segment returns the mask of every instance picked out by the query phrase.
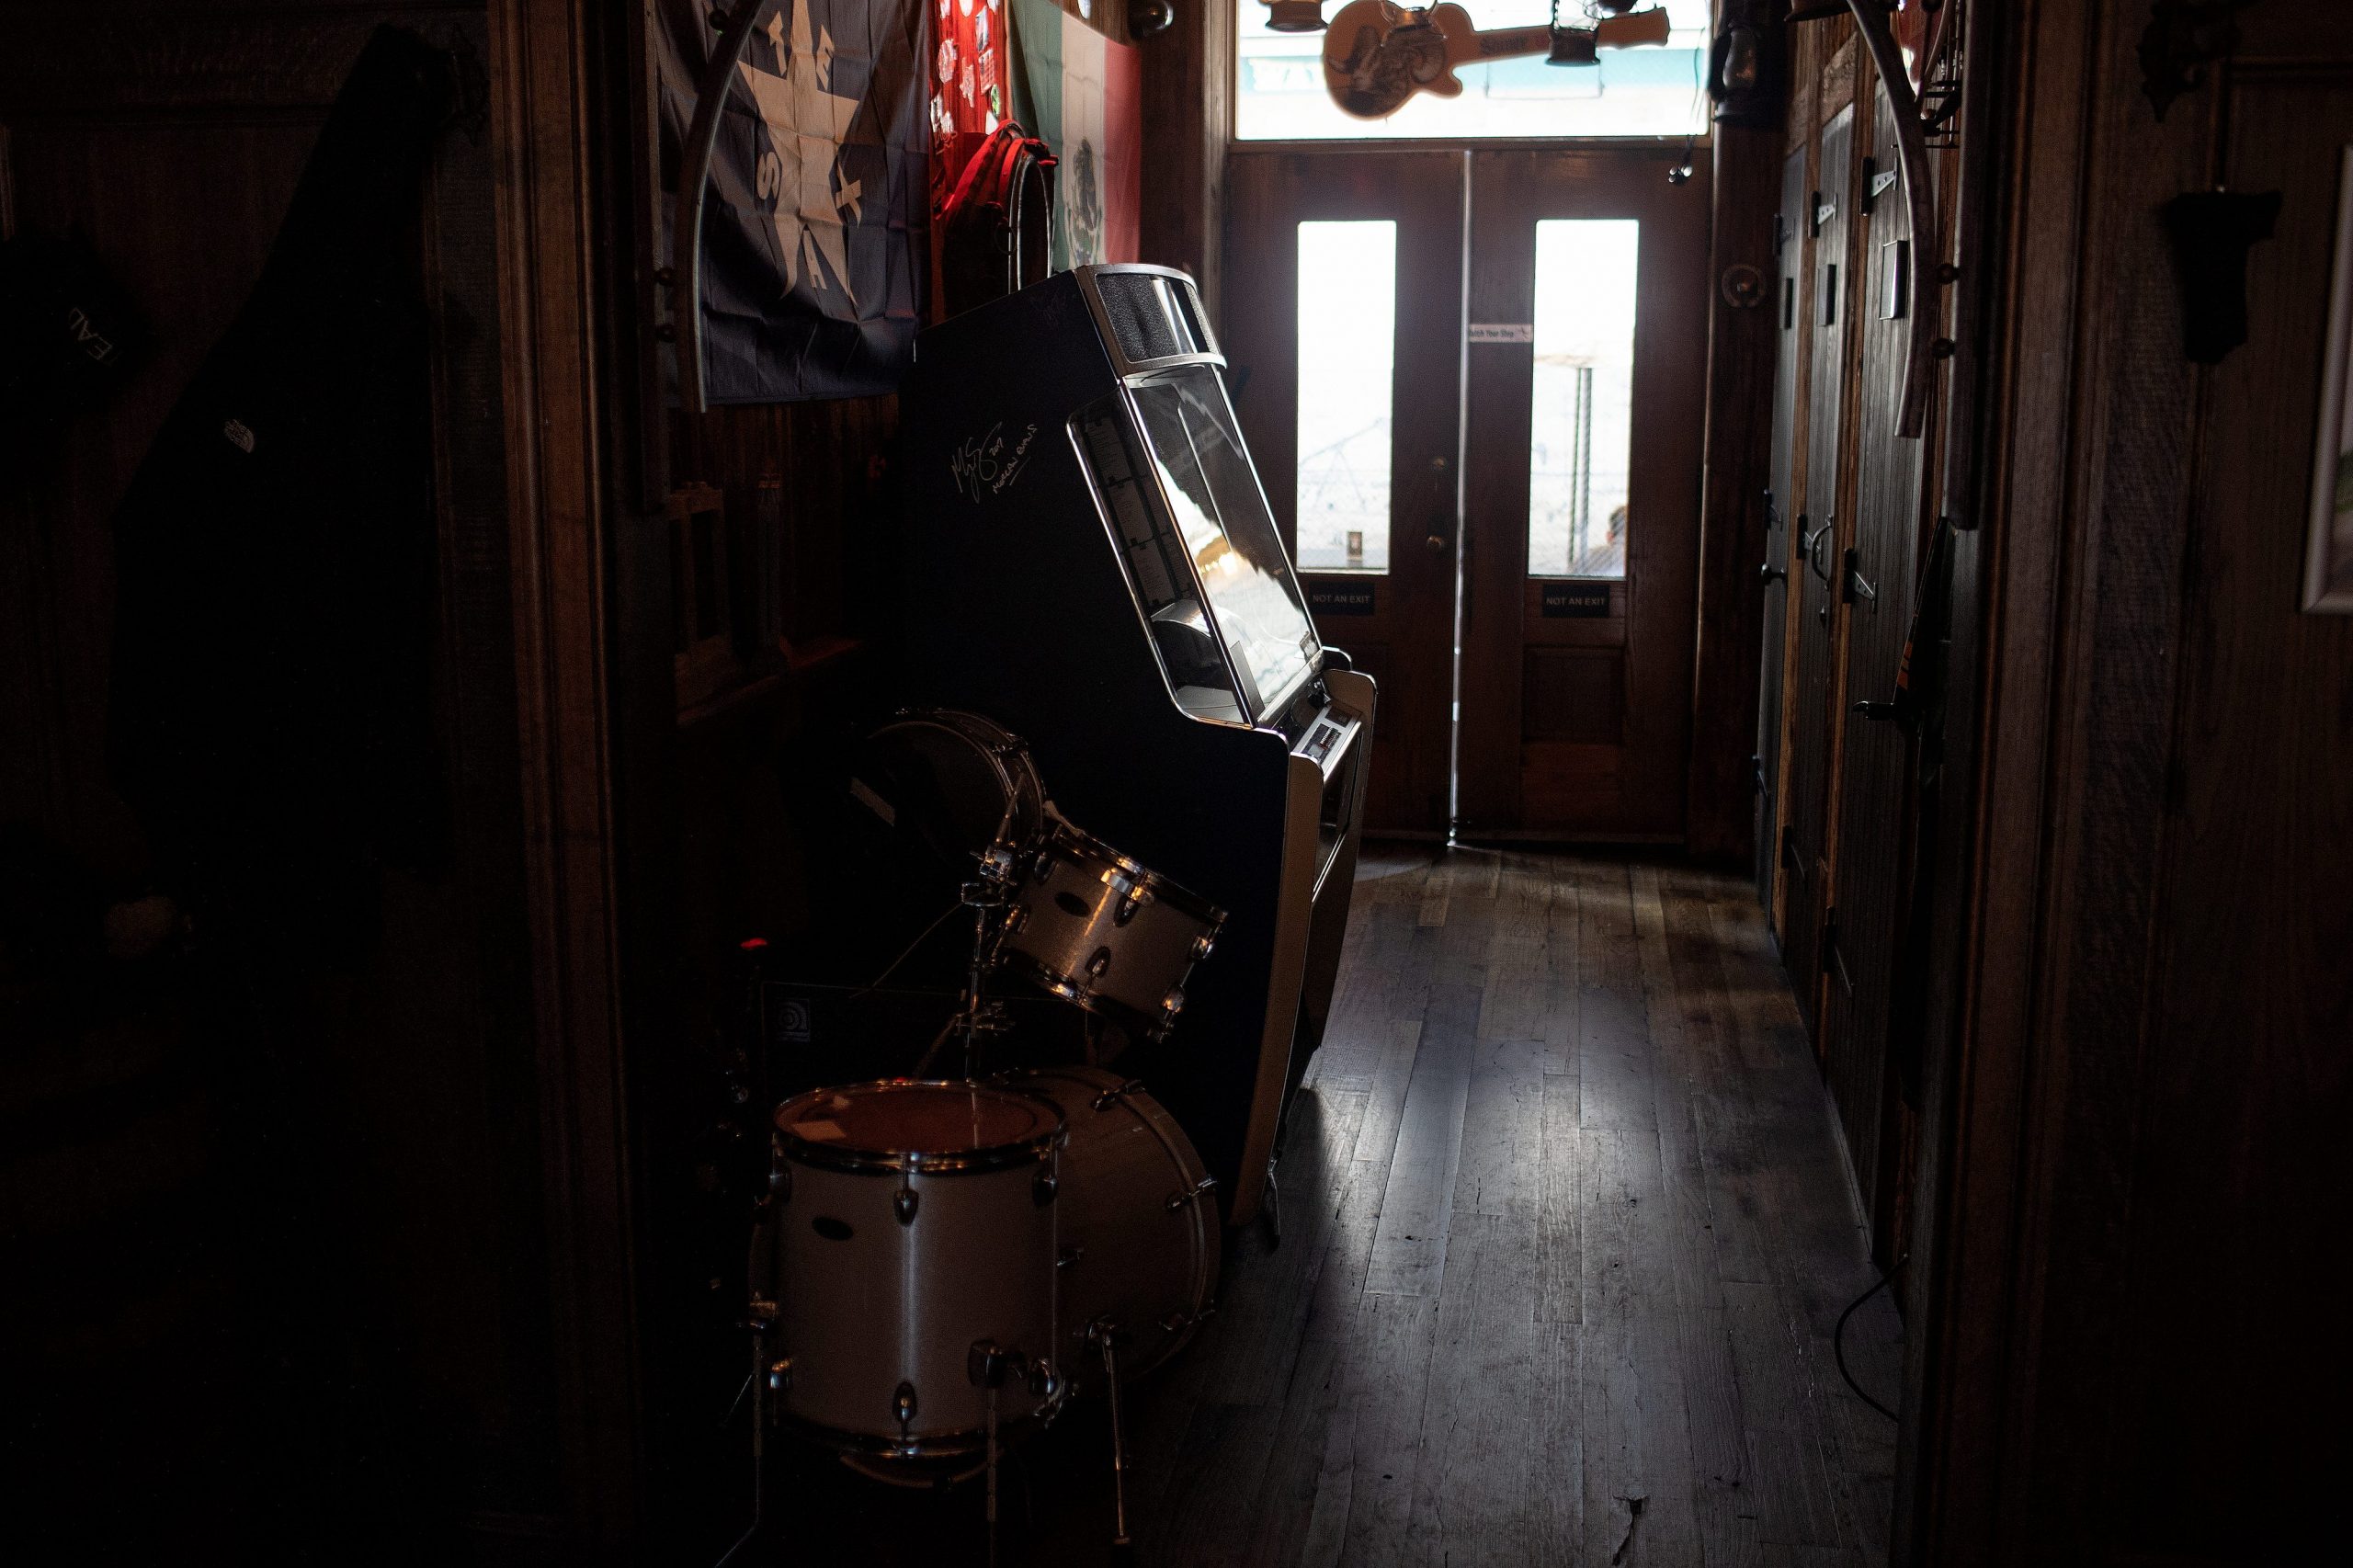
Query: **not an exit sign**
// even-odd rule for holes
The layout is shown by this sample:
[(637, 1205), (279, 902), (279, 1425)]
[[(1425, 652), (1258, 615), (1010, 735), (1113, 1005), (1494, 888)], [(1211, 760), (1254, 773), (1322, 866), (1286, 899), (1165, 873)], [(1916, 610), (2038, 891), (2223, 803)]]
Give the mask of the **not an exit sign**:
[(1540, 600), (1541, 615), (1546, 618), (1606, 618), (1610, 612), (1611, 589), (1607, 583), (1564, 582), (1555, 583), (1548, 582), (1542, 585)]

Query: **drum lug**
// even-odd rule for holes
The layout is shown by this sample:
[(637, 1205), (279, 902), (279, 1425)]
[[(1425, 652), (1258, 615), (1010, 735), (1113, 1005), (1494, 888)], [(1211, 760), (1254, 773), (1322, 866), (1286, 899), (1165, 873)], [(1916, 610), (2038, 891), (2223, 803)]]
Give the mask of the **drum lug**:
[(1039, 1207), (1044, 1207), (1055, 1201), (1058, 1190), (1058, 1176), (1054, 1169), (1049, 1166), (1040, 1168), (1033, 1178), (1033, 1202)]
[(1167, 1211), (1174, 1212), (1180, 1210), (1212, 1190), (1215, 1185), (1213, 1177), (1204, 1176), (1189, 1189), (1181, 1189), (1169, 1197), (1165, 1205)]
[(907, 1430), (917, 1410), (916, 1391), (911, 1381), (903, 1381), (898, 1385), (893, 1397), (893, 1415), (901, 1428), (902, 1443), (906, 1442), (908, 1436)]
[(904, 1226), (912, 1224), (915, 1219), (919, 1204), (919, 1195), (910, 1187), (904, 1187), (892, 1197), (892, 1208), (895, 1218)]
[(1205, 932), (1196, 937), (1191, 947), (1191, 956), (1195, 961), (1203, 960), (1210, 957), (1214, 946), (1214, 932)]
[(1180, 1311), (1169, 1314), (1159, 1320), (1158, 1325), (1165, 1334), (1174, 1335), (1182, 1331), (1195, 1321), (1191, 1315)]
[(1092, 1102), (1092, 1109), (1098, 1113), (1103, 1112), (1125, 1096), (1132, 1095), (1140, 1095), (1145, 1092), (1145, 1085), (1141, 1080), (1130, 1079), (1105, 1091)]
[(1090, 979), (1098, 979), (1106, 973), (1111, 963), (1111, 949), (1106, 946), (1097, 949), (1088, 960), (1085, 971)]
[(771, 1138), (772, 1158), (768, 1182), (769, 1197), (780, 1203), (790, 1203), (792, 1184), (790, 1164), (785, 1161), (780, 1142)]
[(1163, 998), (1164, 1023), (1173, 1021), (1185, 1006), (1187, 998), (1181, 987), (1171, 987)]
[(771, 1392), (780, 1393), (789, 1390), (791, 1386), (793, 1363), (790, 1357), (779, 1358), (768, 1365), (767, 1371), (767, 1385)]
[(764, 1335), (774, 1329), (779, 1311), (774, 1301), (759, 1296), (752, 1296), (747, 1304), (747, 1316), (742, 1326), (755, 1334)]
[(1029, 914), (1027, 905), (1014, 904), (1003, 916), (1000, 930), (1002, 935), (1010, 936), (1017, 933), (1025, 927)]
[[(989, 1340), (978, 1340), (969, 1347), (967, 1364), (968, 1379), (975, 1387), (991, 1388), (1000, 1386), (1012, 1360), (1011, 1353)], [(910, 1384), (902, 1383), (900, 1393), (912, 1403), (912, 1390)]]

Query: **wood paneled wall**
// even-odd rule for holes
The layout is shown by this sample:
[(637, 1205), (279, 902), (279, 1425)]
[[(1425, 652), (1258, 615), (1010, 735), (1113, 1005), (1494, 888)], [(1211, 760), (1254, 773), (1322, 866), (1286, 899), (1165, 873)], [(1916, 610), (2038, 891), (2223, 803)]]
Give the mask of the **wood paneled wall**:
[[(438, 506), (438, 609), (434, 648), (436, 728), (456, 837), (445, 868), (384, 877), (379, 934), (351, 933), (342, 973), (218, 965), (203, 956), (97, 973), (66, 1008), (0, 1023), (0, 1187), (10, 1194), (0, 1268), (13, 1279), (9, 1353), (41, 1364), (11, 1395), (9, 1466), (26, 1491), (13, 1536), (29, 1557), (112, 1558), (140, 1528), (160, 1523), (249, 1561), (324, 1547), (357, 1562), (400, 1552), (527, 1554), (555, 1539), (563, 1513), (528, 935), (504, 356), (514, 348), (497, 215), (502, 138), (483, 109), (496, 24), (482, 4), (120, 6), (101, 18), (50, 5), (0, 5), (0, 220), (17, 232), (77, 232), (154, 330), (154, 347), (108, 403), (0, 483), (0, 820), (48, 840), (108, 898), (150, 888), (148, 849), (105, 768), (115, 506), (159, 424), (251, 290), (330, 101), (374, 26), (397, 21), (455, 52), (475, 111), (442, 140), (412, 246), (432, 322)], [(400, 1497), (367, 1540), (342, 1540), (357, 1491)], [(337, 497), (320, 495), (320, 526), (333, 527)]]
[[(2323, 1561), (2342, 1548), (2334, 1494), (2353, 1449), (2339, 1415), (2353, 1382), (2346, 1253), (2325, 1233), (2353, 1200), (2341, 1130), (2353, 1103), (2353, 620), (2299, 610), (2340, 154), (2353, 140), (2353, 18), (2337, 8), (2255, 5), (2239, 10), (2240, 45), (2159, 117), (2144, 90), (2139, 43), (2154, 10), (2137, 0), (1974, 7), (1972, 59), (2001, 107), (1997, 244), (1981, 279), (1986, 329), (1961, 354), (1982, 353), (1976, 559), (1984, 580), (1955, 635), (1978, 701), (1970, 736), (1975, 806), (1942, 848), (1967, 873), (1937, 995), (1954, 1005), (1934, 1067), (1920, 1193), (1928, 1247), (1915, 1250), (1911, 1388), (1898, 1561), (1926, 1564), (2231, 1564)], [(2175, 195), (2216, 189), (2281, 195), (2277, 231), (2248, 256), (2248, 341), (2211, 369), (2186, 358), (2181, 288), (2158, 215)]]

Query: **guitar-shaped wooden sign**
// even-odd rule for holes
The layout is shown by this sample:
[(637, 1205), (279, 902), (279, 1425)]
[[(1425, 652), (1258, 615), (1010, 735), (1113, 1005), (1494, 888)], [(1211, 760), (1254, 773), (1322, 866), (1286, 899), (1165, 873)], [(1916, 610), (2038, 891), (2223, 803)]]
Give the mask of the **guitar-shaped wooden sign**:
[(1667, 14), (1659, 7), (1599, 20), (1593, 28), (1553, 29), (1544, 25), (1479, 31), (1461, 5), (1443, 4), (1428, 8), (1401, 6), (1387, 0), (1351, 0), (1330, 22), (1322, 55), (1327, 91), (1342, 111), (1357, 119), (1380, 119), (1393, 114), (1417, 92), (1449, 98), (1464, 91), (1455, 70), (1465, 63), (1545, 53), (1562, 63), (1592, 63), (1597, 48), (1665, 43), (1669, 30)]

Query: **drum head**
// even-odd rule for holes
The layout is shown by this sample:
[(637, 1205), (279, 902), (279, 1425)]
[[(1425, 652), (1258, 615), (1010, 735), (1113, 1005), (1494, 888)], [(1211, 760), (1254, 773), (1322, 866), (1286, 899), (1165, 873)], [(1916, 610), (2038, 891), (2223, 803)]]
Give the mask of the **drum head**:
[(999, 845), (1019, 850), (1034, 841), (1043, 826), (1043, 793), (1024, 747), (1010, 734), (977, 715), (943, 711), (908, 717), (877, 730), (862, 745), (852, 771), (851, 795), (892, 832), (959, 872), (969, 871), (974, 858)]
[(1064, 1118), (1051, 1099), (1036, 1095), (976, 1084), (904, 1080), (814, 1089), (795, 1096), (779, 1108), (774, 1119), (790, 1155), (821, 1165), (930, 1171), (995, 1168), (1041, 1157), (1062, 1133)]

